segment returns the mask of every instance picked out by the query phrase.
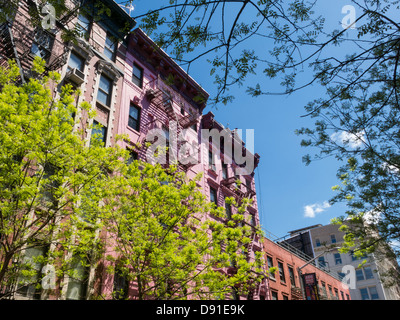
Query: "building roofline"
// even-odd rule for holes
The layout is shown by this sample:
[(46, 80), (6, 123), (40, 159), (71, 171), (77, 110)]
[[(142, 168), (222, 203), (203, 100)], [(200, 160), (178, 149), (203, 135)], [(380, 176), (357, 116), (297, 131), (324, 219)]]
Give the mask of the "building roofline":
[(172, 58), (159, 46), (140, 28), (136, 28), (130, 33), (134, 35), (139, 35), (143, 40), (147, 41), (150, 46), (154, 47), (166, 62), (170, 64), (173, 69), (178, 73), (181, 78), (186, 80), (194, 87), (204, 96), (205, 100), (208, 100), (210, 94), (199, 84)]
[(135, 19), (130, 16), (116, 1), (112, 0), (100, 0), (103, 2), (113, 10), (118, 13), (130, 23), (130, 28), (131, 30), (135, 27), (137, 23)]
[(301, 232), (302, 231), (309, 231), (307, 230), (318, 228), (324, 226), (321, 224), (317, 224), (315, 225), (314, 225), (298, 229), (292, 230), (293, 231), (288, 231), (288, 232), (291, 236)]

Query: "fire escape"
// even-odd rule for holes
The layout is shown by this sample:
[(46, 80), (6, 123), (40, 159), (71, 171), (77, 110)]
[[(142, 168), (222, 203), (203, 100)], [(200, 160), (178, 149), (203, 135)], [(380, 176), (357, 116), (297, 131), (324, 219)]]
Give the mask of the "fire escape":
[[(201, 113), (191, 113), (184, 115), (177, 113), (174, 107), (174, 103), (178, 105), (182, 105), (184, 98), (179, 94), (171, 90), (159, 76), (153, 84), (154, 88), (149, 88), (145, 89), (145, 94), (147, 98), (151, 103), (153, 105), (164, 112), (167, 117), (167, 121), (161, 121), (164, 127), (168, 127), (168, 124), (172, 121), (176, 123), (177, 129), (177, 138), (182, 134), (184, 130), (197, 123)], [(176, 162), (179, 168), (185, 172), (196, 164), (192, 162), (185, 164), (179, 162), (178, 159), (170, 159), (168, 160)], [(189, 141), (181, 141), (178, 138), (178, 144), (177, 146), (178, 150), (174, 150), (173, 154), (178, 154), (180, 147)], [(170, 166), (167, 162), (166, 167)], [(150, 86), (151, 82), (147, 85)]]
[(28, 78), (33, 76), (30, 71), (34, 58), (38, 56), (46, 61), (46, 72), (57, 70), (63, 66), (66, 62), (67, 56), (67, 46), (56, 38), (56, 33), (44, 29), (39, 26), (35, 26), (31, 23), (29, 18), (18, 11), (15, 17), (12, 21), (8, 21), (0, 25), (0, 65), (8, 67), (8, 59), (15, 60), (20, 69), (20, 81), (24, 82)]

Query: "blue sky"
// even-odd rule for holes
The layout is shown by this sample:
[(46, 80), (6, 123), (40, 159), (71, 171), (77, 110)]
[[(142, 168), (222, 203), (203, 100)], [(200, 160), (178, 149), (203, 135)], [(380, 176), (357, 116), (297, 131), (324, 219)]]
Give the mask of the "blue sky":
[[(320, 97), (325, 92), (317, 87), (310, 87), (297, 92), (290, 96), (262, 96), (254, 99), (245, 93), (246, 85), (252, 85), (260, 81), (271, 87), (271, 91), (282, 91), (276, 82), (267, 81), (262, 75), (250, 77), (244, 87), (235, 89), (235, 100), (226, 106), (221, 105), (216, 109), (207, 107), (205, 112), (212, 111), (218, 121), (232, 129), (254, 129), (255, 135), (255, 151), (261, 156), (260, 163), (255, 175), (260, 218), (262, 226), (271, 233), (279, 237), (285, 236), (288, 231), (316, 224), (328, 224), (332, 218), (343, 215), (346, 209), (344, 204), (327, 205), (327, 201), (335, 194), (330, 188), (338, 183), (336, 173), (340, 164), (334, 158), (312, 163), (306, 167), (301, 158), (307, 153), (313, 154), (314, 150), (300, 146), (301, 137), (295, 135), (295, 130), (304, 127), (313, 127), (313, 119), (300, 117), (305, 114), (304, 105), (315, 98)], [(343, 6), (350, 4), (350, 1), (338, 0), (340, 1), (323, 1), (324, 5), (319, 8), (318, 12), (324, 16), (328, 25), (340, 29), (340, 23), (345, 15), (342, 11)], [(209, 72), (210, 68), (203, 61), (191, 66), (190, 75), (206, 90), (212, 95), (215, 91)], [(132, 15), (136, 16), (162, 4), (168, 4), (168, 1), (154, 0), (150, 2), (142, 0), (135, 0)], [(263, 43), (249, 41), (246, 46), (268, 50)], [(347, 54), (342, 49), (338, 48), (337, 54)], [(353, 36), (355, 31), (349, 29), (349, 36)], [(309, 75), (306, 68), (302, 77)]]

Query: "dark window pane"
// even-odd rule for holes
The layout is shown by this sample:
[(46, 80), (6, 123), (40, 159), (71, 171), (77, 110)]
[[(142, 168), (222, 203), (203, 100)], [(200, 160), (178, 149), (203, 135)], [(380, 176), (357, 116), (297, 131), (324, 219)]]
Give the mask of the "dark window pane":
[(103, 126), (99, 127), (99, 123), (96, 121), (94, 121), (93, 124), (92, 134), (91, 139), (96, 139), (102, 141), (104, 145), (106, 141), (107, 129), (107, 128)]
[(132, 81), (133, 83), (141, 88), (142, 88), (143, 82), (143, 69), (138, 66), (135, 63), (133, 66), (133, 70)]
[(84, 63), (84, 59), (79, 56), (73, 52), (71, 52), (69, 62), (68, 61), (68, 66), (70, 69), (74, 69), (75, 68), (81, 71), (83, 71), (84, 67), (83, 69)]
[(140, 120), (140, 108), (134, 105), (131, 105), (130, 108), (129, 113), (128, 126), (136, 130), (137, 131), (139, 131), (140, 123), (139, 118)]

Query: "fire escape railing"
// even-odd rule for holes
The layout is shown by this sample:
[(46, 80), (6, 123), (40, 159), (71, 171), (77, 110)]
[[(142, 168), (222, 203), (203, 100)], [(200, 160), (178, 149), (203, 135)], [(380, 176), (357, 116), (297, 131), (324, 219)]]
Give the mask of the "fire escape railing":
[(30, 70), (35, 56), (38, 56), (44, 59), (46, 63), (46, 71), (52, 71), (57, 70), (63, 66), (66, 62), (68, 50), (67, 44), (57, 39), (57, 35), (38, 26), (32, 25), (29, 18), (18, 12), (18, 16), (11, 22), (6, 22), (0, 25), (1, 36), (0, 43), (0, 48), (1, 64), (5, 65), (4, 60), (13, 59), (19, 62), (21, 68), (25, 73)]

